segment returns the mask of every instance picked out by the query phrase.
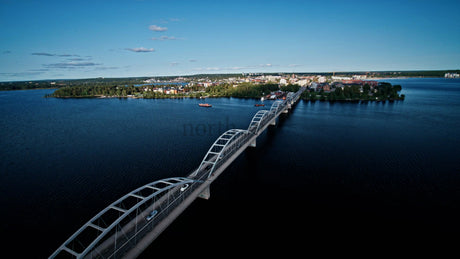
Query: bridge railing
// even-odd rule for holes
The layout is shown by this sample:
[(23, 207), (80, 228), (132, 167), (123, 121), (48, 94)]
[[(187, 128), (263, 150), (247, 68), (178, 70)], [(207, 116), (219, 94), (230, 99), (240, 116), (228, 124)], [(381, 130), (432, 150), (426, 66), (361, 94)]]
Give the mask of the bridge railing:
[[(203, 184), (203, 181), (207, 179), (204, 173), (201, 178), (203, 180), (194, 180), (188, 182), (189, 186), (185, 190), (181, 190), (179, 187), (174, 190), (167, 193), (166, 197), (156, 204), (150, 205), (155, 208), (158, 212), (153, 218), (144, 225), (136, 229), (131, 228), (129, 231), (122, 231), (118, 229), (119, 234), (117, 236), (115, 228), (109, 238), (100, 241), (91, 252), (88, 256), (91, 258), (118, 258), (130, 251), (133, 247), (156, 227), (160, 223), (169, 216), (172, 211), (182, 204), (187, 197)], [(103, 242), (110, 242), (112, 245), (104, 247)], [(143, 216), (139, 221), (146, 221)], [(103, 250), (97, 249), (98, 246), (104, 248)]]
[(216, 168), (218, 168), (223, 164), (235, 153), (245, 144), (249, 141), (250, 138), (254, 136), (254, 134), (248, 131), (246, 131), (240, 136), (232, 143), (229, 146), (222, 154), (221, 158), (217, 161), (215, 169)]

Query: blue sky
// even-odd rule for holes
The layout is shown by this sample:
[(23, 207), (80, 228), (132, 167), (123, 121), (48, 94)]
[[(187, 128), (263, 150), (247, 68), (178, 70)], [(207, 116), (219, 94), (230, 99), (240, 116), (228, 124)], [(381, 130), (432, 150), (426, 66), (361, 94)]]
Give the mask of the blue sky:
[(0, 0), (0, 81), (71, 78), (183, 75), (206, 73), (275, 72), (308, 72), (455, 69), (460, 69), (460, 1), (327, 1), (243, 1), (235, 0), (229, 1), (119, 0), (105, 1), (99, 0), (85, 1), (62, 0), (58, 1)]

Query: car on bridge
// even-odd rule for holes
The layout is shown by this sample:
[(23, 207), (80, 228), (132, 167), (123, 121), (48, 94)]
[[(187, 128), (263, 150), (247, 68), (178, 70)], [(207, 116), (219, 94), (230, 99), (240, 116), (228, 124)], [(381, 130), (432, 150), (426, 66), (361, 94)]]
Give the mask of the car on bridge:
[(147, 221), (149, 221), (159, 212), (157, 210), (153, 210), (153, 211), (149, 213), (149, 214), (146, 218)]
[(189, 186), (189, 184), (184, 184), (186, 185), (183, 185), (180, 189), (181, 192), (185, 191)]

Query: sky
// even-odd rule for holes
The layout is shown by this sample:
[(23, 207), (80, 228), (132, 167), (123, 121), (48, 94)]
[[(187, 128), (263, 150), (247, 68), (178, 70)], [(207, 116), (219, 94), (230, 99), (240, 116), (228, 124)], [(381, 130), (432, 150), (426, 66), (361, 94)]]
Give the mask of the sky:
[(0, 81), (11, 81), (53, 79), (70, 79), (104, 77), (147, 77), (219, 73), (284, 72), (319, 72), (460, 69), (460, 1), (404, 1), (341, 1), (335, 0), (305, 1), (239, 1), (121, 0), (77, 0), (42, 1), (22, 0), (0, 0)]

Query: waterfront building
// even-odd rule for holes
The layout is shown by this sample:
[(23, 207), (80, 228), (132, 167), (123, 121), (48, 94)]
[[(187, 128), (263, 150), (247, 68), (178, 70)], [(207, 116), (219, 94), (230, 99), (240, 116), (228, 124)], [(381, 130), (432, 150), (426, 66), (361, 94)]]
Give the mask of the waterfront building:
[(460, 78), (460, 74), (456, 73), (446, 73), (444, 77), (447, 78)]

